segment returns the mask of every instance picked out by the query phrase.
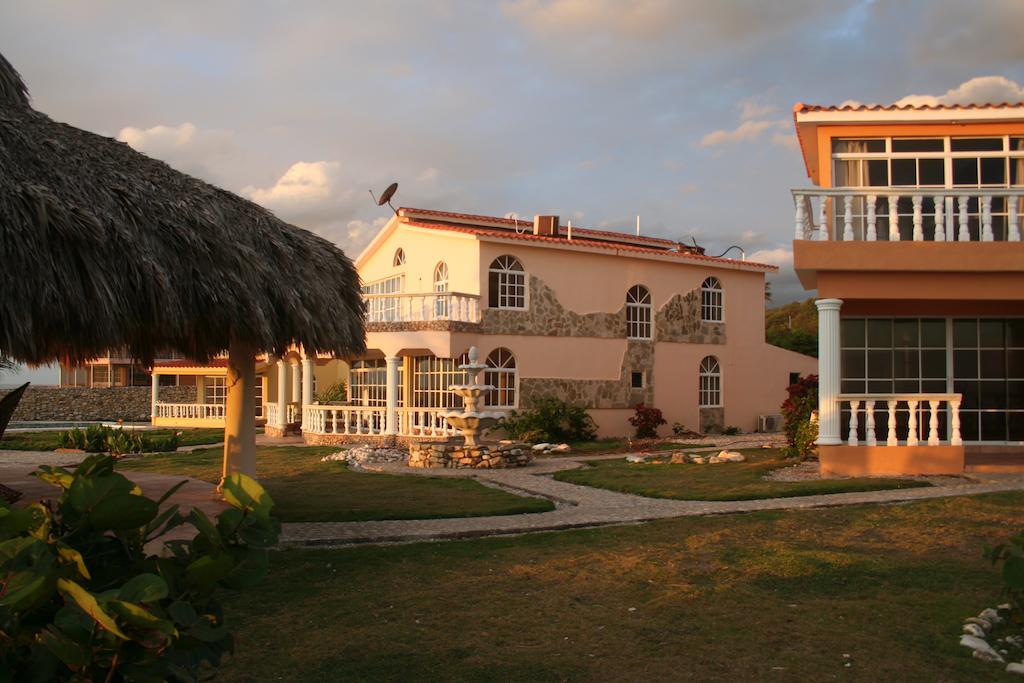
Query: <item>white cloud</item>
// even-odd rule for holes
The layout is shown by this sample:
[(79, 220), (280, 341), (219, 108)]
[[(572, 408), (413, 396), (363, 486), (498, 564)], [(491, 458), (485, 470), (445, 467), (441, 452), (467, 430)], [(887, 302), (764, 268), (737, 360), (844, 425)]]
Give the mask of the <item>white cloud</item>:
[(440, 171), (433, 167), (428, 167), (421, 171), (417, 176), (417, 180), (421, 182), (427, 183), (436, 181), (440, 175)]
[(788, 127), (789, 121), (782, 119), (778, 120), (744, 120), (736, 128), (729, 130), (721, 129), (710, 132), (703, 136), (699, 144), (703, 147), (710, 147), (725, 144), (732, 144), (759, 139), (766, 131)]
[(318, 204), (331, 198), (335, 190), (335, 180), (341, 165), (336, 161), (326, 161), (306, 162), (300, 161), (295, 163), (270, 187), (265, 189), (255, 188), (247, 188), (247, 192), (253, 200), (271, 209), (287, 209)]
[(756, 119), (762, 119), (773, 114), (777, 111), (777, 107), (769, 104), (760, 103), (753, 99), (748, 99), (740, 102), (741, 116), (741, 120), (745, 121)]
[(933, 105), (976, 104), (1009, 102), (1014, 103), (1024, 101), (1024, 87), (1016, 82), (1001, 76), (980, 76), (969, 80), (939, 96), (927, 95), (908, 95), (899, 100), (894, 104), (901, 105)]
[(177, 169), (211, 182), (222, 184), (224, 180), (220, 175), (227, 159), (237, 152), (231, 131), (221, 130), (204, 130), (189, 121), (176, 126), (159, 125), (148, 128), (123, 127), (116, 137), (136, 150), (163, 161)]
[(755, 251), (748, 255), (748, 259), (755, 262), (778, 266), (782, 269), (791, 267), (793, 262), (793, 255), (792, 250), (784, 247), (779, 247), (772, 249), (764, 249)]

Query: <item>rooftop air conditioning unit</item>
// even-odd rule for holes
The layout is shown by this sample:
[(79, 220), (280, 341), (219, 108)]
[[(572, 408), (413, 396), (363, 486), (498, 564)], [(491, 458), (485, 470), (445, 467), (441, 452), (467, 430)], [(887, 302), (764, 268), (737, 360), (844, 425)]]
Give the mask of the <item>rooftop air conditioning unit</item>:
[(783, 416), (776, 414), (778, 415), (762, 415), (758, 417), (758, 431), (764, 433), (779, 432), (783, 430)]

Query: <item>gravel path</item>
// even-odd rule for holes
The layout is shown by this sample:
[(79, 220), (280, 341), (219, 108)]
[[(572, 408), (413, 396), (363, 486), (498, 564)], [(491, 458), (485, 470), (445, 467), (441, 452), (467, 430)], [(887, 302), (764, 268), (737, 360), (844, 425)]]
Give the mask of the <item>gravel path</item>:
[(517, 515), (451, 519), (350, 522), (292, 523), (283, 525), (281, 545), (286, 546), (338, 546), (354, 544), (408, 542), (493, 536), (632, 523), (675, 517), (867, 504), (884, 504), (995, 492), (1024, 490), (1024, 475), (1003, 475), (958, 479), (954, 485), (880, 491), (845, 493), (744, 501), (684, 501), (649, 498), (556, 481), (547, 474), (583, 466), (581, 460), (620, 459), (623, 453), (602, 456), (546, 458), (518, 470), (413, 470), (397, 464), (374, 466), (376, 471), (416, 476), (471, 477), (485, 484), (517, 493), (548, 498), (556, 503), (558, 509), (548, 512)]

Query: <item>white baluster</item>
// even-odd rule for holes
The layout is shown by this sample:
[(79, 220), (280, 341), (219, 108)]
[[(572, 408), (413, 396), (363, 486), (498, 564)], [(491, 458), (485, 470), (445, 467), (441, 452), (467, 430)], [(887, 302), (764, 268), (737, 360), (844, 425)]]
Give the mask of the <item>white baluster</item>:
[(894, 399), (887, 400), (888, 413), (887, 446), (898, 446), (898, 439), (896, 429), (896, 409), (898, 401)]
[(848, 439), (848, 445), (853, 446), (858, 446), (858, 440), (857, 430), (858, 424), (858, 412), (860, 404), (860, 400), (850, 400), (850, 407), (851, 410), (850, 415), (849, 430)]
[(923, 224), (922, 205), (923, 197), (920, 195), (915, 195), (912, 197), (913, 213), (913, 241), (923, 241)]
[(989, 242), (994, 240), (992, 225), (992, 213), (991, 209), (992, 197), (988, 195), (981, 197), (982, 221), (982, 230), (981, 241)]
[(898, 206), (899, 197), (895, 195), (889, 195), (888, 200), (889, 204), (888, 208), (889, 218), (889, 241), (900, 241)]
[(1007, 197), (1008, 207), (1008, 233), (1007, 237), (1008, 241), (1021, 241), (1021, 235), (1019, 223), (1018, 203), (1021, 198), (1014, 196)]
[(969, 197), (962, 195), (958, 197), (959, 230), (958, 241), (964, 242), (971, 240), (969, 228), (968, 207)]
[(951, 414), (951, 435), (950, 444), (953, 446), (961, 446), (963, 443), (961, 433), (960, 412), (961, 398), (955, 398), (949, 402)]
[(826, 196), (822, 196), (819, 205), (819, 219), (818, 226), (819, 230), (818, 241), (827, 241), (829, 233), (827, 224), (828, 220), (828, 205), (830, 198)]
[(877, 197), (874, 195), (869, 195), (866, 200), (867, 202), (867, 220), (866, 241), (877, 241), (877, 224), (876, 205)]
[(939, 401), (935, 400), (929, 399), (928, 403), (929, 403), (930, 414), (929, 421), (929, 429), (928, 446), (935, 446), (939, 445), (940, 441), (938, 429), (938, 411)]
[(349, 434), (350, 424), (350, 419), (349, 410), (345, 410), (343, 413), (343, 433)]
[(945, 241), (944, 199), (940, 196), (933, 197), (934, 205), (934, 219), (935, 223), (934, 240), (938, 242)]
[(874, 416), (875, 400), (868, 400), (865, 404), (865, 419), (866, 445), (871, 446), (876, 446), (877, 442), (875, 430), (875, 418)]
[(844, 224), (843, 241), (851, 241), (854, 239), (853, 226), (853, 195), (847, 195), (843, 198), (844, 208)]
[(908, 400), (909, 415), (908, 424), (908, 434), (906, 444), (908, 446), (915, 446), (919, 445), (918, 432), (918, 417), (917, 412), (919, 400)]
[(806, 239), (805, 230), (805, 217), (804, 196), (800, 195), (795, 196), (796, 210), (794, 232), (794, 240), (802, 240)]

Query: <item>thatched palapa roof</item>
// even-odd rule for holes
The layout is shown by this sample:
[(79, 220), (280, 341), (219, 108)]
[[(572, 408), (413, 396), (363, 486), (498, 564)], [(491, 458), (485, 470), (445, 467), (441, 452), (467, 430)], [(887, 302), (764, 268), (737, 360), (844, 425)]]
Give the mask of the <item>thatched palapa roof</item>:
[(165, 347), (201, 360), (228, 348), (230, 339), (241, 340), (263, 350), (279, 353), (295, 342), (309, 351), (349, 354), (364, 348), (364, 313), (357, 273), (350, 260), (331, 242), (279, 220), (270, 212), (248, 200), (177, 171), (119, 141), (56, 122), (31, 108), (27, 90), (16, 70), (0, 54), (0, 354), (31, 363), (86, 359), (125, 346), (134, 357), (147, 361)]

